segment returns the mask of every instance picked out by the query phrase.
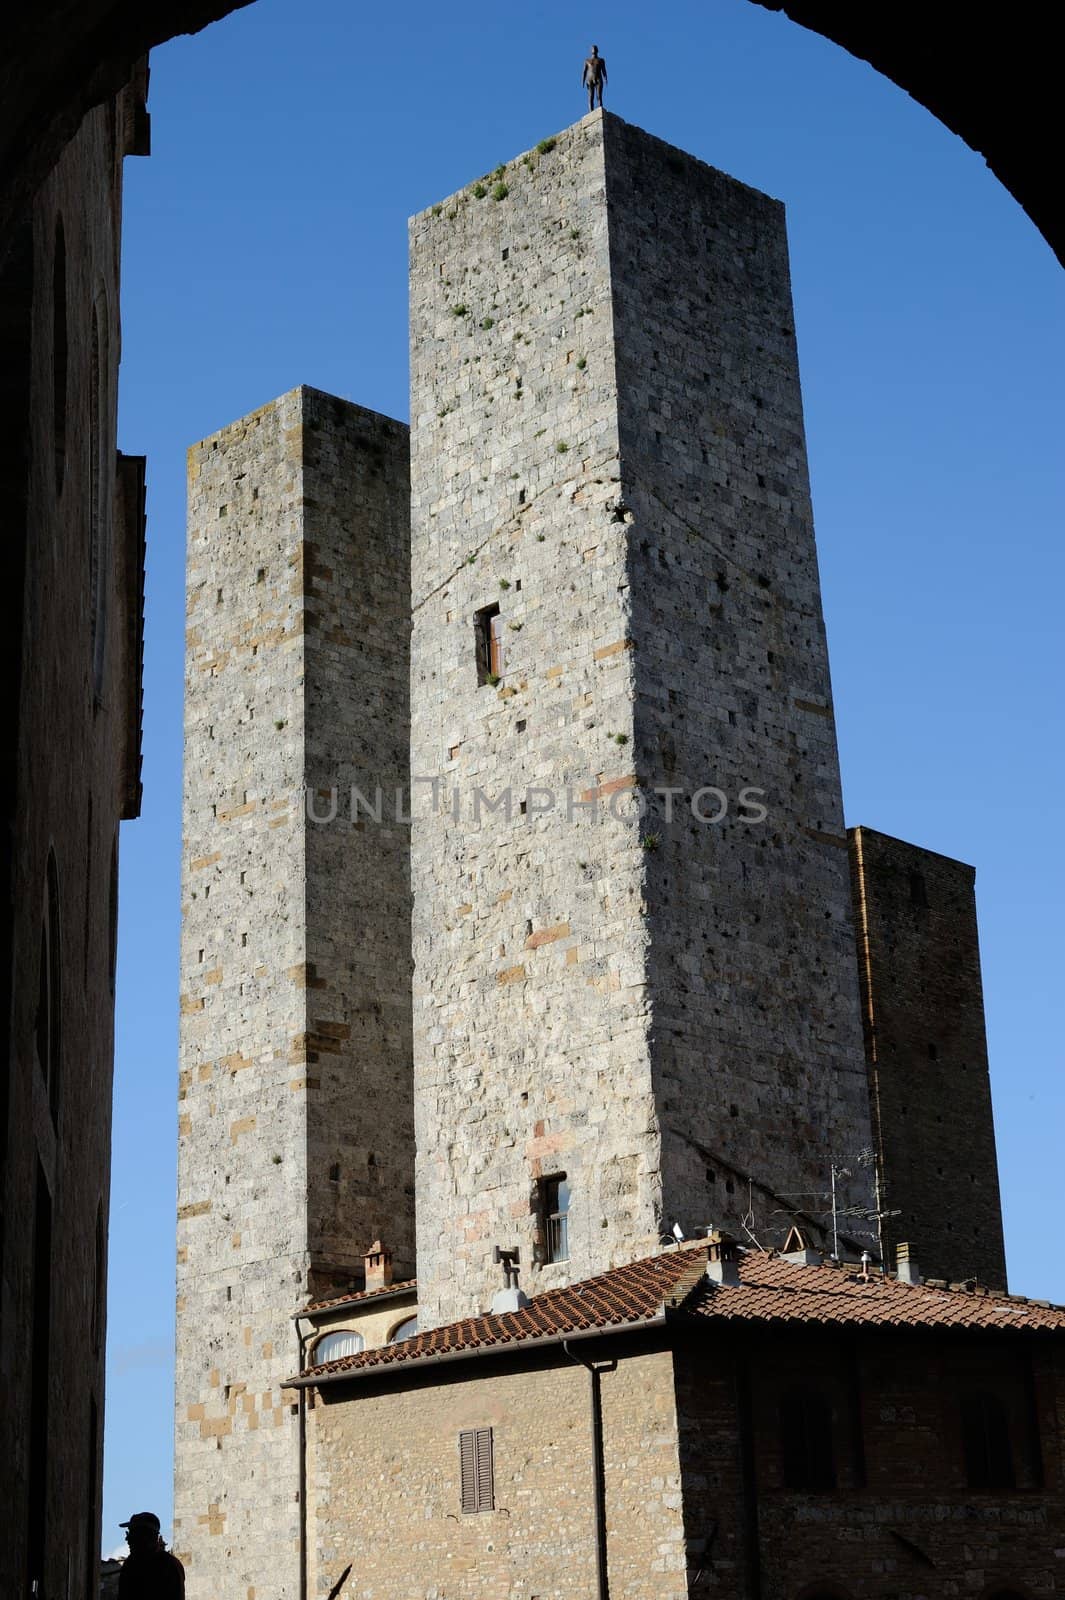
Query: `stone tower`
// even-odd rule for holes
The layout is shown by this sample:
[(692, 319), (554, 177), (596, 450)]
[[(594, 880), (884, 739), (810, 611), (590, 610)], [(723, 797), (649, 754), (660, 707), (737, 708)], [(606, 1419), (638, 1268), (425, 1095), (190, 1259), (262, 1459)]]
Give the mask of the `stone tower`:
[[(412, 772), (440, 780), (415, 803), (412, 843), (419, 1301), (422, 1326), (485, 1309), (500, 1280), (492, 1246), (519, 1247), (525, 1288), (542, 1289), (647, 1253), (672, 1224), (750, 1226), (765, 1243), (781, 1243), (793, 1217), (809, 1209), (816, 1235), (833, 1161), (858, 1171), (851, 1201), (868, 1192), (856, 1159), (871, 1137), (838, 763), (810, 502), (782, 205), (600, 111), (411, 223)], [(561, 1250), (550, 1216), (562, 1181), (569, 1188), (568, 1237)]]
[[(279, 1385), (301, 1364), (292, 1312), (337, 1281), (351, 1282), (371, 1240), (386, 1237), (402, 1272), (413, 1268), (413, 1139), (410, 1069), (409, 829), (385, 815), (380, 827), (351, 822), (349, 792), (405, 783), (408, 759), (409, 565), (408, 439), (404, 425), (301, 387), (190, 450), (179, 1170), (175, 1548), (188, 1565), (189, 1597), (289, 1598), (298, 1594), (301, 1534), (299, 1416)], [(313, 815), (331, 820), (309, 821), (304, 790), (314, 790)]]
[(982, 996), (973, 867), (860, 826), (850, 833), (863, 1010), (875, 1141), (885, 1217), (883, 1236), (886, 1262), (893, 1266), (896, 1241), (910, 1241), (924, 1276), (960, 1281), (974, 1276), (994, 1288), (1006, 1288), (1004, 1244)]

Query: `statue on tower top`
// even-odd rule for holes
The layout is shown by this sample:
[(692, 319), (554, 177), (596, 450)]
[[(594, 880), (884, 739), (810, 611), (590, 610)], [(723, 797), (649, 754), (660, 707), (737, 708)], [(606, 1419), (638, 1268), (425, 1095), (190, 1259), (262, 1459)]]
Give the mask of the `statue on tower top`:
[(599, 55), (597, 46), (592, 44), (590, 56), (585, 61), (582, 74), (582, 85), (588, 88), (589, 102), (589, 111), (595, 110), (597, 98), (598, 104), (602, 109), (603, 99), (603, 90), (607, 81), (607, 75), (605, 59)]

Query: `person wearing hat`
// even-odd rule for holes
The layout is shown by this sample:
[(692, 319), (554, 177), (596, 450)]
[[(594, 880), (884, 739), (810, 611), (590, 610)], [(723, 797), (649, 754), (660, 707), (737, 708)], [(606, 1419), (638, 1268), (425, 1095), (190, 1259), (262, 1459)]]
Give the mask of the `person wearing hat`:
[(152, 1512), (136, 1513), (121, 1526), (125, 1528), (129, 1554), (121, 1568), (118, 1590), (119, 1600), (184, 1600), (185, 1578), (183, 1565), (166, 1547), (162, 1538), (159, 1518)]

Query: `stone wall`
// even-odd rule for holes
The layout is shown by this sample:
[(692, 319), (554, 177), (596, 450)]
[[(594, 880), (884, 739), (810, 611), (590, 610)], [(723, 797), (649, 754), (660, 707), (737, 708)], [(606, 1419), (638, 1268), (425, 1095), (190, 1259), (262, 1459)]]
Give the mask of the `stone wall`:
[(5, 746), (0, 772), (4, 844), (0, 873), (0, 993), (7, 1064), (0, 1078), (0, 1189), (3, 1353), (0, 1371), (0, 1499), (6, 1519), (0, 1553), (2, 1593), (93, 1596), (99, 1571), (115, 958), (119, 820), (137, 815), (140, 792), (139, 698), (143, 580), (143, 460), (118, 454), (119, 246), (123, 157), (145, 150), (130, 138), (128, 93), (88, 114), (41, 188), (0, 274), (3, 431), (0, 453), (5, 512), (2, 637)]
[[(303, 1301), (353, 1277), (371, 1240), (385, 1234), (405, 1268), (413, 1260), (407, 825), (351, 823), (350, 784), (405, 771), (407, 734), (407, 438), (404, 426), (304, 387), (248, 416), (190, 451), (178, 1251), (178, 1334), (175, 1547), (188, 1567), (189, 1595), (292, 1596), (298, 1591), (298, 1419), (279, 1386), (299, 1361), (292, 1314)], [(304, 801), (308, 785), (315, 793), (313, 822)]]
[(784, 1206), (821, 1212), (833, 1160), (854, 1170), (850, 1202), (869, 1191), (856, 1159), (870, 1138), (838, 756), (811, 508), (783, 206), (613, 117), (604, 122), (623, 496), (631, 521), (628, 542), (635, 719), (633, 769), (642, 788), (673, 787), (673, 820), (665, 796), (653, 800), (643, 827), (659, 846), (647, 855), (645, 920), (656, 1112), (661, 1131), (663, 1206), (688, 1231), (710, 1220), (735, 1232), (749, 1210), (761, 1242), (780, 1246), (791, 1223)]
[(923, 1276), (959, 1280), (974, 1276), (995, 1287), (1007, 1286), (982, 992), (973, 867), (861, 827), (850, 833), (866, 1041), (884, 1208), (901, 1214), (885, 1219), (885, 1246), (891, 1263), (896, 1240), (908, 1241)]
[[(739, 1222), (751, 1203), (763, 1234), (783, 1228), (777, 1191), (822, 1193), (832, 1159), (853, 1158), (870, 1139), (835, 742), (809, 505), (783, 224), (777, 204), (598, 112), (411, 222), (412, 502), (412, 771), (440, 781), (435, 810), (426, 786), (413, 826), (419, 1293), (424, 1326), (486, 1307), (496, 1281), (492, 1244), (519, 1245), (532, 1290), (653, 1250), (664, 1225)], [(641, 823), (632, 790), (720, 785), (733, 808), (725, 826), (695, 822), (683, 797), (670, 825), (654, 811)], [(560, 1171), (572, 1185), (569, 1263), (545, 1265), (535, 1186)], [(478, 671), (475, 616), (498, 605), (504, 656), (498, 683)], [(766, 789), (766, 823), (740, 821), (742, 788)]]
[[(326, 1594), (350, 1561), (355, 1567), (345, 1592), (362, 1600), (509, 1600), (567, 1600), (596, 1593), (588, 1373), (555, 1349), (549, 1356), (508, 1365), (483, 1361), (407, 1374), (401, 1385), (365, 1382), (323, 1389), (310, 1416), (312, 1543), (311, 1594)], [(678, 1600), (686, 1594), (671, 1356), (665, 1350), (632, 1355), (602, 1377), (604, 1468), (610, 1593), (617, 1600)], [(492, 1428), (496, 1509), (463, 1515), (460, 1502), (459, 1431)]]
[[(653, 1334), (573, 1346), (601, 1364), (603, 1476), (609, 1594), (617, 1600), (690, 1596), (705, 1600), (791, 1600), (829, 1593), (861, 1600), (935, 1600), (999, 1593), (1054, 1594), (1065, 1519), (1060, 1443), (1062, 1372), (1058, 1340), (803, 1327), (783, 1331), (744, 1322), (732, 1328), (675, 1326), (670, 1349), (652, 1343)], [(325, 1594), (351, 1563), (345, 1591), (358, 1600), (448, 1600), (487, 1596), (572, 1600), (596, 1593), (588, 1376), (556, 1348), (438, 1363), (322, 1386), (309, 1415), (310, 1593)], [(968, 1484), (962, 1422), (963, 1399), (970, 1390), (993, 1393), (1001, 1401), (1015, 1474), (1014, 1487), (975, 1489)], [(823, 1409), (831, 1442), (833, 1482), (800, 1489), (786, 1480), (780, 1405), (798, 1387)], [(458, 1432), (475, 1427), (492, 1429), (495, 1498), (492, 1512), (462, 1512)]]

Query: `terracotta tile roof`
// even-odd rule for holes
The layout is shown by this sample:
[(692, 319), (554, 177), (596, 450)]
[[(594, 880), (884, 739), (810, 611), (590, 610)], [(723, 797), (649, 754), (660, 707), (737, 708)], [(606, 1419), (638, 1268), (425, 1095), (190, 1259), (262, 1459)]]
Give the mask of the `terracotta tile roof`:
[(397, 1344), (370, 1350), (310, 1369), (305, 1378), (328, 1379), (431, 1357), (492, 1350), (546, 1337), (562, 1337), (600, 1328), (607, 1331), (664, 1321), (665, 1314), (722, 1322), (797, 1323), (814, 1326), (861, 1325), (870, 1327), (1039, 1330), (1065, 1331), (1065, 1308), (956, 1284), (950, 1288), (906, 1284), (876, 1273), (864, 1280), (855, 1271), (831, 1265), (803, 1266), (753, 1251), (742, 1252), (738, 1286), (712, 1284), (705, 1276), (705, 1243), (698, 1241), (609, 1271), (580, 1283), (540, 1294), (520, 1311), (469, 1318), (430, 1330)]
[(1054, 1330), (1065, 1331), (1065, 1308), (988, 1291), (983, 1287), (911, 1285), (875, 1272), (865, 1281), (855, 1271), (833, 1266), (802, 1266), (752, 1251), (742, 1256), (739, 1286), (725, 1288), (702, 1280), (684, 1304), (686, 1313), (719, 1321), (783, 1321), (825, 1326), (847, 1323), (878, 1327)]
[(336, 1308), (352, 1303), (360, 1303), (377, 1298), (399, 1294), (405, 1291), (413, 1291), (416, 1287), (416, 1280), (412, 1278), (369, 1290), (343, 1292), (331, 1297), (308, 1303), (298, 1315), (302, 1316)]
[(702, 1272), (703, 1251), (687, 1249), (672, 1251), (617, 1268), (581, 1283), (541, 1293), (520, 1311), (469, 1318), (424, 1332), (400, 1343), (366, 1351), (310, 1369), (316, 1374), (329, 1375), (404, 1362), (424, 1356), (498, 1347), (547, 1336), (563, 1336), (580, 1331), (645, 1323), (659, 1317), (665, 1300), (673, 1294), (681, 1280)]

